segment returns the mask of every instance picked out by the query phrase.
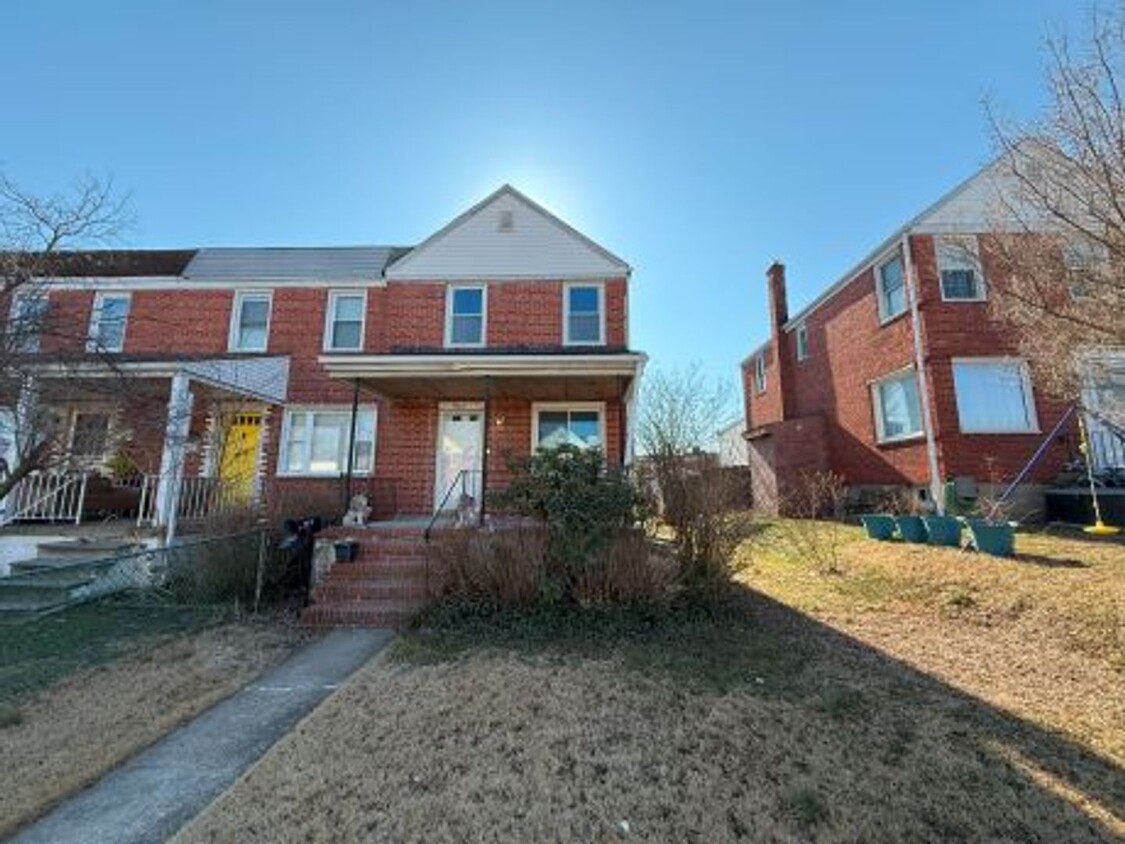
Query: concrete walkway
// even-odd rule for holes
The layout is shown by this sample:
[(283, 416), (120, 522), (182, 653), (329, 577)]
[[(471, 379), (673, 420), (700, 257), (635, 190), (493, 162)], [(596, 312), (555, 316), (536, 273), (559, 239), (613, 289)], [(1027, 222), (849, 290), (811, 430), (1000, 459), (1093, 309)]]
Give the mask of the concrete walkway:
[(394, 634), (389, 630), (337, 629), (301, 649), (247, 687), (187, 723), (129, 761), (86, 790), (66, 800), (52, 812), (11, 839), (20, 844), (35, 842), (98, 844), (132, 844), (164, 842), (213, 801), (299, 721), (356, 670), (390, 641)]

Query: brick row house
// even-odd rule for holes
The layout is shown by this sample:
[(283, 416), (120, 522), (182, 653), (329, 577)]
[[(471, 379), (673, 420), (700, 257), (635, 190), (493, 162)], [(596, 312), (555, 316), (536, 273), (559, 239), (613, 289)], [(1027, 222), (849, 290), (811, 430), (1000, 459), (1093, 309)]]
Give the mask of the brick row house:
[[(870, 491), (910, 490), (921, 506), (943, 506), (946, 481), (956, 480), (959, 495), (992, 495), (1020, 472), (1068, 409), (1037, 389), (1027, 363), (1020, 358), (1015, 336), (989, 315), (989, 286), (1002, 270), (989, 249), (988, 231), (994, 231), (995, 165), (978, 173), (892, 234), (797, 314), (789, 312), (784, 265), (775, 263), (766, 271), (770, 338), (742, 361), (746, 431), (756, 505), (775, 510), (793, 497), (801, 473), (831, 470), (843, 478), (854, 497)], [(1016, 512), (1043, 514), (1043, 489), (1077, 453), (1076, 430), (1069, 421), (1047, 443), (1045, 452), (1019, 489)]]
[[(484, 492), (506, 485), (510, 461), (541, 446), (566, 442), (602, 448), (614, 467), (629, 460), (633, 402), (645, 356), (628, 348), (628, 265), (511, 187), (506, 185), (417, 245), (325, 248), (206, 248), (178, 251), (93, 252), (55, 256), (58, 272), (42, 280), (45, 329), (30, 351), (43, 360), (34, 379), (33, 400), (51, 405), (73, 453), (93, 475), (120, 475), (122, 463), (145, 482), (139, 517), (164, 526), (184, 515), (196, 488), (210, 490), (221, 484), (229, 496), (284, 512), (340, 516), (351, 493), (367, 493), (377, 519), (431, 515), (439, 506), (480, 505)], [(4, 414), (10, 429), (18, 413), (14, 406)], [(127, 378), (127, 391), (111, 389)]]

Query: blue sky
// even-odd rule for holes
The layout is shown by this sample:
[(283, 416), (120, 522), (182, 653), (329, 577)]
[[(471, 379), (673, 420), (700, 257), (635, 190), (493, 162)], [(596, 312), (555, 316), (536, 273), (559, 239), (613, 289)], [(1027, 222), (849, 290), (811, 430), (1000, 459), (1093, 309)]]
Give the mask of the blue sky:
[(632, 340), (662, 366), (701, 360), (709, 371), (734, 378), (739, 360), (768, 334), (763, 270), (775, 257), (788, 264), (791, 309), (800, 307), (896, 227), (988, 160), (991, 148), (980, 100), (990, 94), (1012, 117), (1032, 116), (1042, 106), (1042, 37), (1060, 26), (1081, 33), (1089, 8), (1073, 0), (838, 2), (396, 2), (104, 2), (40, 0), (6, 6), (0, 69), (5, 82), (0, 167), (31, 191), (50, 193), (84, 171), (110, 175), (132, 194), (137, 223), (125, 246), (414, 243), (507, 180), (633, 264)]

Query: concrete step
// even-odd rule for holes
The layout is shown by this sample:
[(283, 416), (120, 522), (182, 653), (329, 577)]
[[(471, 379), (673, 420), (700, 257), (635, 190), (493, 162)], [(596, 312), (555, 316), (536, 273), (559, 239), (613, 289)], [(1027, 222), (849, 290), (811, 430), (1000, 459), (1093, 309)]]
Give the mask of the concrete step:
[(51, 558), (43, 557), (12, 563), (9, 568), (12, 575), (35, 575), (45, 577), (56, 575), (63, 578), (79, 575), (94, 575), (114, 566), (118, 560), (101, 558), (95, 559), (84, 559), (64, 556)]
[(81, 539), (40, 542), (37, 546), (39, 556), (52, 559), (63, 557), (86, 559), (95, 559), (132, 553), (143, 549), (139, 543), (121, 538), (99, 538), (88, 540)]
[(432, 575), (440, 569), (436, 566), (427, 566), (424, 560), (397, 560), (369, 561), (365, 560), (361, 562), (334, 564), (328, 572), (328, 579), (350, 580), (355, 579), (390, 578), (415, 579), (427, 577), (427, 567)]
[(44, 603), (36, 604), (10, 603), (0, 599), (0, 625), (8, 623), (16, 623), (33, 619), (61, 610), (68, 606), (69, 602)]
[(0, 582), (0, 603), (21, 607), (30, 606), (61, 604), (71, 599), (73, 590), (87, 584), (89, 581), (74, 585), (60, 585), (31, 581), (25, 578), (2, 578)]

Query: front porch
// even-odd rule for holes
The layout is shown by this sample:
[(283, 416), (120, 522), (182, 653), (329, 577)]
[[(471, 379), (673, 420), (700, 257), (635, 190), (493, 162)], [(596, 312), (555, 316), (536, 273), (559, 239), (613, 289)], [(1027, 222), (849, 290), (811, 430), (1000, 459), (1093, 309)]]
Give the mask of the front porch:
[(268, 417), (285, 398), (288, 362), (285, 358), (259, 358), (250, 360), (202, 360), (162, 363), (132, 361), (109, 364), (92, 362), (44, 368), (20, 397), (18, 412), (8, 414), (5, 462), (14, 468), (27, 455), (29, 438), (40, 438), (47, 452), (40, 467), (23, 478), (0, 504), (0, 526), (114, 521), (120, 527), (155, 528), (170, 540), (178, 529), (202, 528), (212, 520), (256, 507), (263, 493), (265, 435)]
[(631, 461), (631, 432), (636, 386), (645, 358), (635, 353), (480, 354), (326, 355), (319, 359), (331, 376), (352, 383), (357, 407), (362, 395), (379, 399), (378, 438), (374, 471), (368, 478), (349, 477), (348, 490), (366, 493), (375, 505), (393, 489), (394, 510), (375, 506), (376, 517), (426, 517), (435, 512), (470, 508), (487, 516), (488, 494), (503, 489), (511, 480), (510, 461), (529, 456), (537, 447), (565, 442), (602, 449), (610, 466), (621, 466)]

